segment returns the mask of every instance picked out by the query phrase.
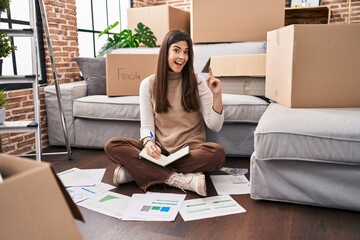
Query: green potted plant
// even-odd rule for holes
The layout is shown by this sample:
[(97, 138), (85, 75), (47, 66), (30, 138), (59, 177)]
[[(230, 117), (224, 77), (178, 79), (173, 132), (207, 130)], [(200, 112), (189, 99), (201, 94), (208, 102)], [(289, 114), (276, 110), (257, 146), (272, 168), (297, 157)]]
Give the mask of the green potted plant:
[[(109, 53), (112, 49), (121, 48), (137, 48), (141, 46), (150, 47), (156, 47), (156, 42), (157, 38), (154, 35), (150, 28), (143, 24), (144, 23), (139, 22), (136, 29), (134, 34), (130, 29), (123, 29), (120, 33), (116, 34), (112, 37), (108, 37), (107, 41), (102, 47), (99, 52), (97, 56), (98, 57), (104, 56), (108, 51)], [(99, 37), (105, 34), (108, 34), (110, 30), (117, 26), (119, 23), (118, 21), (113, 24), (109, 26), (99, 34)]]
[(0, 124), (3, 124), (5, 120), (6, 115), (6, 111), (4, 107), (2, 107), (6, 104), (7, 100), (7, 96), (6, 92), (2, 89), (0, 91)]
[[(11, 37), (8, 36), (6, 32), (2, 31), (0, 33), (0, 77), (2, 74), (2, 67), (3, 59), (11, 54), (11, 52), (16, 50), (16, 46), (14, 46), (12, 42)], [(8, 0), (0, 0), (0, 14), (3, 12), (10, 12), (10, 1)]]
[(7, 11), (8, 12), (9, 12), (10, 6), (10, 1), (8, 0), (0, 0), (0, 14), (3, 12)]
[(0, 77), (2, 74), (2, 67), (3, 59), (11, 54), (11, 52), (16, 50), (16, 46), (15, 46), (12, 44), (11, 37), (8, 36), (6, 32), (0, 31)]

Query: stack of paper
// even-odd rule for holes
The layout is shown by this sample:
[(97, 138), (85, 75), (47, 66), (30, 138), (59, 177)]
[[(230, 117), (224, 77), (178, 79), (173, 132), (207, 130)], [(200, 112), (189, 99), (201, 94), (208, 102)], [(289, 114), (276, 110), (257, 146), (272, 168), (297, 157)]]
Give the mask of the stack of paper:
[(84, 200), (115, 188), (114, 186), (101, 182), (104, 175), (106, 169), (83, 169), (73, 168), (66, 171), (57, 174), (70, 195), (75, 203), (78, 203)]

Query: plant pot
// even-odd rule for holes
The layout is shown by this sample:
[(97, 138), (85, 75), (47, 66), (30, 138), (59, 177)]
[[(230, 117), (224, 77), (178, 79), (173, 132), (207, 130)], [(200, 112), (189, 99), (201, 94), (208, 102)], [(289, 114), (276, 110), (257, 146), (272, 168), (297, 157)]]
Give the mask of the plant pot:
[(6, 109), (2, 107), (0, 107), (0, 124), (3, 124), (5, 120), (6, 114)]

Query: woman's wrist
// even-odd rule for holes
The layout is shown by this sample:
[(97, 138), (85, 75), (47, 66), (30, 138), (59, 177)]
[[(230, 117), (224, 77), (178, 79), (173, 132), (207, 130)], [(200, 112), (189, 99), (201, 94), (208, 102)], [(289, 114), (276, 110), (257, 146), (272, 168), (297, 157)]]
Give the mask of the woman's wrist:
[(151, 137), (146, 137), (142, 140), (143, 146), (147, 146), (145, 145), (150, 141), (152, 141)]

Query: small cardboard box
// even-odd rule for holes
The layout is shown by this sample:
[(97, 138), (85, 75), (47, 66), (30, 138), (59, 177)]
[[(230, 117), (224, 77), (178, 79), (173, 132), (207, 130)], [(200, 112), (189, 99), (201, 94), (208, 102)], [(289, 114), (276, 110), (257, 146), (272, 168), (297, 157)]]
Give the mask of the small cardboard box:
[(211, 67), (214, 75), (218, 77), (223, 76), (265, 76), (266, 72), (266, 54), (243, 54), (239, 55), (233, 55), (217, 56), (213, 56), (209, 59), (204, 68), (203, 71), (208, 72), (208, 68)]
[(208, 72), (209, 65), (211, 66), (214, 76), (220, 79), (222, 84), (222, 92), (227, 93), (247, 95), (264, 96), (265, 92), (266, 54), (242, 54), (240, 55), (212, 56), (208, 61), (204, 67), (202, 72)]
[(166, 5), (160, 5), (162, 6), (157, 6), (134, 8), (129, 8), (127, 11), (128, 28), (133, 30), (133, 29), (137, 28), (137, 24), (140, 22), (149, 27), (152, 31), (157, 39), (157, 46), (160, 46), (162, 42), (165, 35), (171, 30), (176, 29), (180, 29), (185, 31), (190, 34), (190, 13), (186, 11)]
[(9, 240), (14, 239), (57, 239), (61, 240), (66, 239), (83, 239), (76, 226), (74, 218), (84, 221), (81, 214), (49, 163), (38, 163), (33, 160), (2, 154), (0, 154), (0, 168), (1, 174), (4, 180), (0, 185), (0, 207), (1, 211), (0, 220), (0, 228), (1, 238)]
[(360, 96), (359, 92), (360, 86), (360, 24), (336, 24), (332, 25), (314, 24), (306, 24), (304, 25), (292, 25), (268, 32), (267, 44), (266, 73), (266, 84), (265, 93), (266, 97), (288, 107), (301, 108), (336, 107), (360, 107)]
[(265, 41), (267, 31), (274, 30), (284, 26), (285, 12), (285, 2), (282, 0), (274, 0), (270, 1), (266, 0), (210, 0), (193, 0), (191, 7), (191, 36), (194, 43), (232, 42), (249, 41)]
[(152, 74), (155, 74), (157, 65), (158, 58), (158, 54), (136, 53), (112, 53), (106, 55), (106, 88), (107, 96), (129, 96), (133, 95), (138, 96), (139, 94), (139, 88), (141, 81)]

